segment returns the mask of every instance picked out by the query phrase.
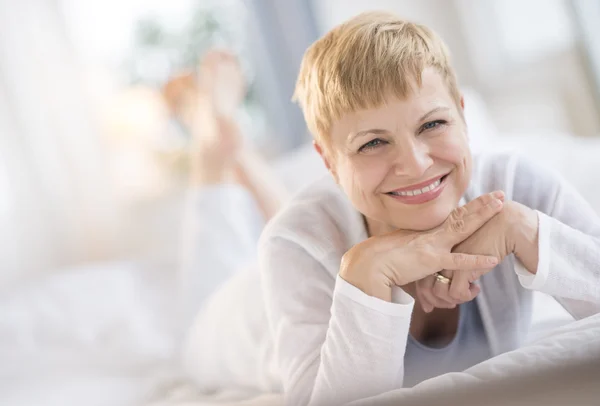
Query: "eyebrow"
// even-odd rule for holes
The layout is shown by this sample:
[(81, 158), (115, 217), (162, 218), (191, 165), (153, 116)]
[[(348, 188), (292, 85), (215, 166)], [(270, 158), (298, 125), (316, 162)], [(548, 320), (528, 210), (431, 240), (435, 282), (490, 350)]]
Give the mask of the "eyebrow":
[(432, 115), (433, 115), (441, 111), (447, 111), (451, 110), (447, 107), (443, 106), (438, 106), (422, 116), (419, 120), (418, 122), (422, 122), (424, 121)]
[[(360, 131), (350, 136), (348, 142), (352, 142), (354, 139), (365, 136), (371, 134), (375, 135), (388, 134), (389, 131), (382, 129), (371, 129), (367, 130)], [(439, 106), (424, 114), (424, 115), (419, 118), (418, 122), (420, 123), (426, 120), (431, 116), (441, 111), (446, 111), (451, 110), (447, 107)]]
[(384, 129), (370, 129), (368, 130), (363, 130), (351, 135), (349, 139), (349, 142), (351, 142), (355, 139), (361, 137), (371, 134), (375, 135), (386, 134), (390, 132)]

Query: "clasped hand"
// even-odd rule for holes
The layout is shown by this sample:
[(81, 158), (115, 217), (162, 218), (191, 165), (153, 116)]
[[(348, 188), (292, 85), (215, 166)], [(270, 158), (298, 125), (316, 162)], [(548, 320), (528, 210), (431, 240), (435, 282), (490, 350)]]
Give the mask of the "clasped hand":
[[(370, 295), (391, 302), (391, 287), (399, 286), (415, 298), (416, 302), (428, 313), (436, 307), (450, 308), (475, 298), (479, 292), (479, 287), (473, 283), (503, 260), (513, 250), (506, 233), (504, 210), (504, 194), (500, 190), (479, 197), (453, 211), (444, 223), (434, 229), (420, 232), (400, 230), (381, 236), (372, 237), (356, 245), (343, 256), (339, 275), (345, 280)], [(435, 277), (436, 272), (443, 275), (442, 282)]]

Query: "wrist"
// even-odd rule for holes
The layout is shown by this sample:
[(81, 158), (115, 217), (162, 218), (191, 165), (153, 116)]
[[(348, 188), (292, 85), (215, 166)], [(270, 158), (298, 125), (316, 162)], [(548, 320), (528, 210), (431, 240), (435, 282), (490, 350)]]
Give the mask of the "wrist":
[(533, 251), (537, 252), (538, 228), (538, 217), (536, 211), (524, 205), (514, 202), (508, 202), (507, 208), (508, 228), (509, 241), (511, 242), (512, 251), (518, 258), (522, 258), (525, 252), (529, 253)]
[(368, 252), (366, 247), (362, 246), (362, 244), (358, 244), (349, 250), (342, 258), (339, 275), (344, 280), (362, 291), (368, 295), (388, 302), (392, 302), (392, 283), (383, 273), (378, 271), (377, 269), (368, 258)]

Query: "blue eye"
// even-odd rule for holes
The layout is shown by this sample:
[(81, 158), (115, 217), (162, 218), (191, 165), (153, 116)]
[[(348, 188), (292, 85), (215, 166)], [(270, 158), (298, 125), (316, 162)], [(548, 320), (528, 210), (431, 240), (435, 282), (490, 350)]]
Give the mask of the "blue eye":
[(430, 130), (445, 124), (448, 123), (444, 120), (437, 120), (429, 122), (428, 122), (424, 124), (421, 128), (421, 131), (425, 131)]
[(363, 145), (359, 148), (359, 152), (362, 152), (366, 150), (370, 150), (375, 148), (385, 143), (383, 142), (386, 142), (378, 138), (377, 138)]

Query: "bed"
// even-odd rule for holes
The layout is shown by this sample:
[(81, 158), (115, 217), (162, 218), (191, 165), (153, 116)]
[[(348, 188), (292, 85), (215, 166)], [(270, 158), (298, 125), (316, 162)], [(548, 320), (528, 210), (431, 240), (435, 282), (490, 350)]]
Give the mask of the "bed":
[[(0, 404), (14, 406), (29, 405), (60, 406), (81, 405), (91, 406), (148, 405), (282, 405), (283, 401), (280, 395), (235, 392), (209, 395), (200, 395), (182, 374), (177, 358), (180, 338), (173, 320), (175, 298), (174, 267), (158, 267), (136, 262), (119, 262), (87, 266), (50, 273), (43, 277), (0, 288)], [(571, 317), (551, 298), (537, 293), (534, 304), (534, 319), (528, 347), (484, 362), (464, 373), (447, 375), (427, 381), (413, 389), (394, 392), (372, 401), (395, 402), (401, 399), (417, 399), (439, 388), (455, 391), (479, 381), (495, 381), (531, 366), (530, 373), (571, 360), (584, 360), (594, 354), (600, 354), (600, 315), (573, 323)], [(596, 140), (576, 140), (560, 135), (497, 137), (477, 138), (478, 130), (472, 126), (470, 132), (475, 149), (484, 148), (503, 149), (516, 147), (531, 154), (543, 163), (551, 164), (563, 172), (596, 208), (600, 208), (600, 196), (589, 173), (591, 164), (599, 166), (597, 159), (600, 143)], [(304, 147), (277, 169), (289, 188), (297, 189), (324, 172), (317, 156)], [(543, 151), (531, 147), (542, 142), (546, 145)], [(575, 156), (582, 165), (571, 165)], [(554, 336), (546, 337), (551, 330)], [(298, 173), (307, 175), (300, 179)]]
[[(210, 396), (199, 394), (183, 375), (177, 361), (179, 338), (173, 325), (174, 282), (172, 274), (149, 270), (138, 263), (110, 263), (72, 269), (23, 284), (17, 289), (6, 289), (0, 292), (0, 308), (3, 314), (0, 324), (0, 404), (16, 406), (26, 405), (65, 406), (85, 404), (89, 406), (150, 405), (281, 405), (280, 395), (233, 392)], [(533, 361), (537, 369), (572, 359), (582, 359), (597, 351), (600, 355), (600, 316), (569, 324), (569, 317), (553, 299), (541, 295), (536, 298), (534, 336), (539, 337), (558, 327), (555, 338), (537, 339), (531, 346), (511, 354), (507, 354), (473, 368), (466, 374), (451, 374), (418, 386), (414, 392), (426, 391), (441, 384), (450, 387), (476, 379), (492, 380), (512, 373)]]

